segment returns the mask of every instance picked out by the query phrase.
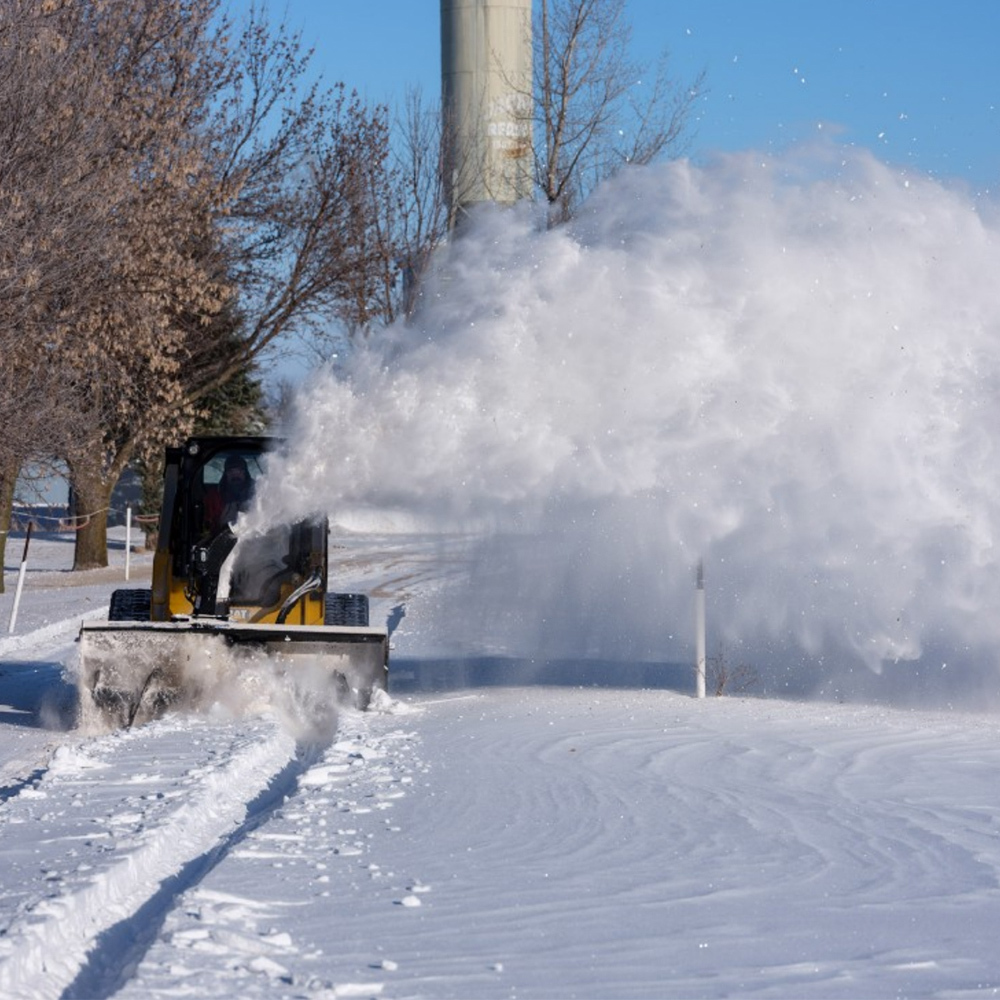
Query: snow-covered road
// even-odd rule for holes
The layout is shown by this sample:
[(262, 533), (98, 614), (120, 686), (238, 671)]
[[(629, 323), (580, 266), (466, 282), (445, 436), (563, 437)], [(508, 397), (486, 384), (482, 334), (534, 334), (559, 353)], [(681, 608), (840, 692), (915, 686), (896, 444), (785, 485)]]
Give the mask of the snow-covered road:
[[(39, 588), (17, 645), (2, 639), (0, 743), (4, 756), (0, 819), (0, 995), (15, 997), (381, 997), (482, 998), (979, 996), (1000, 990), (995, 928), (1000, 920), (1000, 720), (992, 716), (756, 699), (693, 700), (685, 692), (607, 687), (489, 687), (398, 693), (380, 712), (343, 713), (328, 740), (302, 745), (271, 714), (172, 716), (130, 732), (94, 735), (39, 727), (66, 699), (58, 664), (72, 655), (63, 622), (88, 612), (93, 597), (80, 588)], [(399, 546), (395, 558), (363, 562), (387, 609), (405, 595), (409, 606), (396, 653), (420, 670), (420, 595), (440, 585), (423, 548)]]

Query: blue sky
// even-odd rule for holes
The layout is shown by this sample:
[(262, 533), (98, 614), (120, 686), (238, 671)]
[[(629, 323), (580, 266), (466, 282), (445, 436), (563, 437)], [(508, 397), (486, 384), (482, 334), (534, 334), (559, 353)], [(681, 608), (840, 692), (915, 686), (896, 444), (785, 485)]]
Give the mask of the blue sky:
[[(670, 51), (673, 76), (687, 82), (702, 68), (706, 70), (708, 91), (699, 103), (699, 117), (690, 152), (698, 160), (720, 150), (758, 149), (767, 152), (827, 130), (844, 142), (870, 147), (886, 160), (946, 178), (964, 178), (975, 191), (993, 191), (1000, 181), (1000, 61), (995, 54), (1000, 32), (1000, 0), (628, 0), (636, 58), (652, 62), (663, 49)], [(440, 85), (439, 0), (264, 0), (271, 16), (300, 29), (327, 81), (343, 81), (374, 100), (400, 100), (408, 85), (419, 85), (428, 98), (436, 98)], [(241, 11), (250, 0), (231, 0), (230, 10)]]

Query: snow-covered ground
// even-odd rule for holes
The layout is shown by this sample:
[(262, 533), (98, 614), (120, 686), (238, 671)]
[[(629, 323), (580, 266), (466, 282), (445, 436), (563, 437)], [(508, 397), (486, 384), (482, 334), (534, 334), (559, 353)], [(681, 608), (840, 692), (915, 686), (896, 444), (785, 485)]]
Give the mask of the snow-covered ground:
[[(6, 636), (20, 547), (16, 538), (8, 548), (7, 592), (0, 605), (0, 997), (305, 997), (482, 998), (982, 996), (1000, 992), (1000, 789), (1000, 720), (993, 716), (761, 698), (694, 700), (669, 671), (645, 689), (616, 686), (613, 666), (580, 687), (565, 663), (550, 685), (501, 686), (502, 661), (484, 684), (482, 671), (447, 666), (426, 624), (461, 562), (439, 539), (401, 535), (344, 537), (340, 581), (370, 589), (378, 616), (406, 604), (392, 653), (402, 681), (379, 712), (343, 712), (330, 738), (304, 746), (267, 710), (236, 719), (220, 709), (169, 717), (133, 731), (88, 735), (71, 727), (72, 689), (62, 680), (80, 618), (101, 612), (123, 564), (84, 580), (65, 572), (72, 547), (65, 538), (37, 539), (15, 634)], [(149, 573), (148, 557), (136, 556), (132, 580)]]

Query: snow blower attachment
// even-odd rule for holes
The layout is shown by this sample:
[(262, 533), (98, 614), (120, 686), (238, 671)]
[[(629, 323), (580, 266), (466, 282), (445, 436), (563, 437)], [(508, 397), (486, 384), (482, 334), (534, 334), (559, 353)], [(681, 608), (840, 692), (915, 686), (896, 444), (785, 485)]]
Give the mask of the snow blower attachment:
[(275, 528), (262, 535), (239, 541), (230, 527), (251, 497), (266, 452), (275, 443), (265, 438), (235, 438), (191, 438), (184, 447), (167, 449), (163, 501), (151, 589), (123, 589), (112, 592), (108, 620), (86, 622), (81, 626), (79, 679), (81, 699), (89, 698), (109, 723), (126, 726), (153, 718), (167, 709), (226, 694), (225, 687), (240, 684), (251, 687), (265, 674), (285, 680), (292, 688), (307, 687), (315, 699), (367, 708), (375, 689), (387, 689), (388, 630), (370, 627), (367, 595), (327, 593), (327, 522), (321, 518)]

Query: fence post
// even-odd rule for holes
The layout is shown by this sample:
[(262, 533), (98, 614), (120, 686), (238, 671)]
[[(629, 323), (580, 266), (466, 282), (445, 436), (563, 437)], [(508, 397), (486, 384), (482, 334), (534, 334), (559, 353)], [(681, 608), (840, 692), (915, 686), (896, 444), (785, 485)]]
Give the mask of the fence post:
[(706, 671), (707, 667), (706, 652), (706, 614), (703, 563), (700, 559), (697, 566), (696, 583), (696, 662), (695, 666), (696, 680), (696, 698), (703, 699), (706, 695)]
[(129, 582), (130, 572), (131, 534), (132, 518), (132, 508), (129, 503), (126, 510), (126, 529), (125, 552), (125, 580)]
[(26, 571), (28, 552), (33, 525), (33, 521), (29, 521), (27, 529), (22, 559), (20, 566), (12, 610), (8, 628), (8, 634), (13, 634), (15, 627)]

